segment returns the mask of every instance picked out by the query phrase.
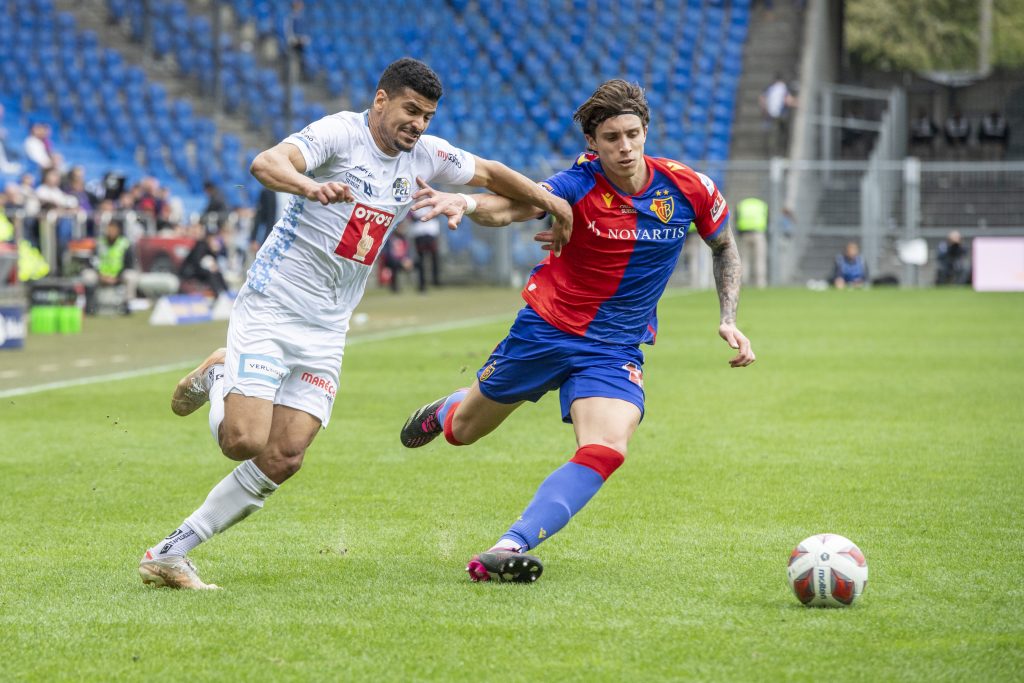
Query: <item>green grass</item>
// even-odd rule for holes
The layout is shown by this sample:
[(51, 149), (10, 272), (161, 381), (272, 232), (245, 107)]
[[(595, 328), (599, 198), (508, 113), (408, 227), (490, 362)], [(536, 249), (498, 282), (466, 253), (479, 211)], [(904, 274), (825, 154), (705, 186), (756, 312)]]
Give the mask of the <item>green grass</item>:
[[(204, 577), (227, 590), (201, 594), (145, 589), (135, 573), (139, 554), (188, 515), (232, 466), (212, 444), (203, 415), (179, 421), (166, 408), (174, 373), (5, 399), (0, 406), (0, 680), (666, 680), (1020, 680), (1024, 675), (1024, 429), (1024, 297), (956, 291), (765, 291), (744, 293), (740, 319), (760, 358), (751, 369), (729, 369), (729, 350), (716, 336), (717, 305), (711, 292), (667, 298), (661, 306), (659, 344), (647, 351), (648, 411), (624, 466), (568, 528), (540, 548), (546, 574), (537, 585), (472, 585), (461, 572), (466, 559), (495, 540), (527, 503), (538, 483), (575, 451), (571, 428), (559, 423), (557, 395), (522, 408), (495, 434), (467, 449), (435, 444), (418, 451), (402, 450), (396, 435), (409, 410), (465, 382), (508, 328), (506, 323), (353, 346), (347, 354), (332, 425), (316, 439), (302, 471), (270, 499), (264, 510), (193, 553)], [(864, 550), (870, 566), (870, 586), (855, 606), (840, 610), (805, 609), (784, 581), (788, 552), (803, 537), (825, 531), (847, 535)]]

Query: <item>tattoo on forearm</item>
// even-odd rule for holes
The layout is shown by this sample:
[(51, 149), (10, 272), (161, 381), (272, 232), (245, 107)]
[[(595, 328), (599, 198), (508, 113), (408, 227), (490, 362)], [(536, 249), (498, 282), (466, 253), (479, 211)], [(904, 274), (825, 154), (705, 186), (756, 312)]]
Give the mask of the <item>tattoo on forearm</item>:
[(713, 269), (720, 305), (721, 323), (735, 324), (736, 319), (740, 287), (742, 275), (742, 269), (737, 248), (730, 231), (727, 227), (719, 237), (709, 242), (713, 255)]

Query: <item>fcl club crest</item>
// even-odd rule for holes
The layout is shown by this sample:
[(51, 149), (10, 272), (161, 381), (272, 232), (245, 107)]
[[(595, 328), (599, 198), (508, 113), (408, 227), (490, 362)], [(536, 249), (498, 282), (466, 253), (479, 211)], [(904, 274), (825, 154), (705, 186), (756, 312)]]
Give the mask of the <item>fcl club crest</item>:
[(401, 177), (395, 180), (393, 184), (393, 196), (396, 201), (405, 201), (410, 196), (411, 190), (411, 183), (407, 178)]
[[(652, 201), (650, 208), (663, 223), (668, 223), (674, 212), (674, 198), (671, 196), (666, 196), (660, 197), (656, 196)], [(669, 190), (657, 191), (655, 195), (669, 195)]]

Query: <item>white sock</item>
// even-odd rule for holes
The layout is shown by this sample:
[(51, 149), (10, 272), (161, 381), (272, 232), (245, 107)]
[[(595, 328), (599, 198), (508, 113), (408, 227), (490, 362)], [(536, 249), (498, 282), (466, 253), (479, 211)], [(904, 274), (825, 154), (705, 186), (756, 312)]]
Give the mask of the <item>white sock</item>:
[(182, 525), (168, 536), (160, 543), (150, 549), (151, 554), (156, 557), (179, 556), (183, 556), (203, 541), (187, 523), (182, 523)]
[(522, 552), (522, 547), (510, 539), (500, 539), (492, 548), (492, 550), (496, 549), (509, 550), (518, 553)]
[(266, 498), (278, 488), (250, 459), (243, 462), (213, 488), (202, 505), (186, 519), (181, 528), (195, 533), (167, 544), (159, 544), (153, 548), (159, 550), (153, 555), (181, 555), (245, 518), (262, 507)]
[(209, 415), (209, 426), (214, 440), (219, 443), (219, 427), (224, 418), (224, 393), (223, 389), (224, 375), (224, 365), (215, 363), (207, 372), (207, 384), (210, 388), (209, 393), (210, 408)]

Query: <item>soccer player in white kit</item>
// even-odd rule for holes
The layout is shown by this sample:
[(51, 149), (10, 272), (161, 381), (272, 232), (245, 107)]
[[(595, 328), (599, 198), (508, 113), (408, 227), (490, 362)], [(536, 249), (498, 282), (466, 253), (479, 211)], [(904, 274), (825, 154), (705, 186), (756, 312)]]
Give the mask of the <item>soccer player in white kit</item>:
[[(256, 257), (232, 310), (226, 349), (219, 349), (176, 385), (171, 408), (177, 415), (188, 415), (210, 400), (210, 429), (226, 457), (241, 463), (212, 490), (203, 504), (172, 533), (146, 551), (138, 568), (145, 584), (192, 589), (217, 588), (202, 581), (186, 553), (261, 508), (266, 498), (301, 467), (304, 454), (320, 428), (327, 426), (335, 398), (349, 320), (364, 291), (375, 258), (390, 233), (410, 210), (417, 182), (482, 186), (495, 193), (529, 203), (553, 215), (556, 243), (564, 243), (571, 231), (572, 213), (569, 204), (518, 173), (497, 162), (476, 157), (437, 137), (424, 135), (443, 91), (439, 78), (426, 64), (406, 57), (389, 65), (381, 75), (372, 106), (365, 113), (341, 112), (319, 120), (257, 156), (250, 171), (268, 189), (295, 195)], [(475, 202), (466, 196), (467, 209)]]

